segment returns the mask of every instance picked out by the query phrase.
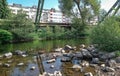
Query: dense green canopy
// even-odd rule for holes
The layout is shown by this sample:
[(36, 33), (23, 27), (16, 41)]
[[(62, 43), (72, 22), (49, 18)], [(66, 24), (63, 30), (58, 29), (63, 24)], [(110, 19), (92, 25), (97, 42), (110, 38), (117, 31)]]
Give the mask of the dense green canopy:
[(6, 0), (0, 0), (0, 19), (5, 19), (9, 16), (10, 10), (9, 11), (8, 6)]

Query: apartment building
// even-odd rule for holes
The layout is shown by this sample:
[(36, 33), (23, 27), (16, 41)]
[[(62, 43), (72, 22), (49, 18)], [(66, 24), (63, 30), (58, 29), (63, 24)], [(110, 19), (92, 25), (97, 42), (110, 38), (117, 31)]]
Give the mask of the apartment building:
[[(44, 9), (43, 8), (41, 17), (40, 22), (44, 23), (48, 22), (49, 23), (67, 23), (71, 22), (71, 19), (67, 17), (59, 10), (57, 10), (53, 8), (49, 9)], [(35, 20), (37, 8), (37, 6), (27, 7), (25, 7), (20, 4), (14, 4), (14, 3), (11, 5), (9, 5), (10, 10), (11, 8), (12, 13), (17, 14), (19, 11), (20, 10), (22, 9), (28, 16), (28, 18), (32, 19), (34, 22)]]

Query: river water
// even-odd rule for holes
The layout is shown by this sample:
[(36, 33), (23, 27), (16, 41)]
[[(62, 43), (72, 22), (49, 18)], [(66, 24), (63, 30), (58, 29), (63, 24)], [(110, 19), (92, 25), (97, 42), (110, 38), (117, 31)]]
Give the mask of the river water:
[(26, 51), (33, 50), (37, 50), (42, 49), (46, 51), (47, 52), (51, 51), (53, 48), (62, 47), (66, 46), (64, 45), (78, 46), (81, 44), (88, 44), (88, 39), (70, 39), (66, 40), (49, 40), (45, 41), (47, 40), (40, 41), (36, 40), (36, 41), (29, 42), (21, 43), (12, 44), (0, 45), (0, 51), (5, 52), (9, 51), (22, 50)]
[[(34, 53), (33, 54), (37, 52), (35, 51), (39, 51), (41, 50), (46, 52), (50, 52), (54, 50), (52, 49), (58, 48), (66, 46), (64, 45), (79, 46), (81, 44), (88, 44), (88, 40), (86, 39), (71, 39), (69, 40), (52, 40), (44, 41), (46, 40), (42, 41), (35, 41), (22, 43), (10, 44), (2, 45), (0, 46), (0, 50), (2, 53), (5, 52), (19, 50), (30, 52)], [(0, 76), (38, 76), (39, 74), (39, 70), (38, 65), (35, 60), (34, 55), (30, 55), (32, 56), (29, 56), (25, 58), (14, 56), (10, 59), (0, 59), (0, 63), (6, 63), (10, 64), (10, 65), (9, 69), (7, 66), (7, 68), (2, 66), (0, 66)], [(76, 72), (66, 67), (70, 67), (74, 64), (68, 63), (62, 63), (60, 60), (60, 58), (58, 58), (55, 63), (47, 64), (46, 61), (43, 61), (44, 68), (46, 72), (50, 72), (51, 73), (56, 70), (58, 71), (62, 71), (63, 72), (65, 76), (82, 76), (84, 75), (79, 72)], [(29, 69), (32, 67), (34, 67), (32, 66), (36, 67), (34, 71)], [(22, 66), (18, 66), (19, 63), (24, 63), (24, 65)], [(50, 66), (53, 65), (56, 67), (52, 69), (51, 70)], [(94, 69), (88, 67), (87, 71), (88, 70), (91, 71)]]

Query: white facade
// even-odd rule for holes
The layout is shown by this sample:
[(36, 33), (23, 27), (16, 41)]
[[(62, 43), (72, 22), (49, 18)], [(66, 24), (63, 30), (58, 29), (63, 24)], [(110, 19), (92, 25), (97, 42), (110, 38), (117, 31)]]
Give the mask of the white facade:
[[(71, 19), (66, 17), (61, 11), (56, 10), (53, 8), (49, 9), (44, 9), (43, 8), (41, 17), (40, 22), (46, 23), (46, 22), (50, 23), (48, 22), (52, 23), (50, 22), (57, 23), (68, 23), (72, 21), (70, 21)], [(24, 7), (20, 4), (12, 4), (14, 5), (9, 5), (9, 7), (12, 11), (12, 13), (17, 14), (19, 11), (20, 10), (22, 9), (28, 16), (28, 18), (32, 19), (34, 22), (35, 20), (37, 8), (36, 6), (28, 7)]]
[(9, 5), (10, 10), (11, 8), (12, 13), (16, 14), (20, 11), (18, 10), (23, 10), (28, 16), (28, 18), (32, 19), (34, 22), (36, 15), (36, 7), (35, 6), (29, 7), (23, 7), (22, 5), (18, 4), (12, 4), (14, 5)]

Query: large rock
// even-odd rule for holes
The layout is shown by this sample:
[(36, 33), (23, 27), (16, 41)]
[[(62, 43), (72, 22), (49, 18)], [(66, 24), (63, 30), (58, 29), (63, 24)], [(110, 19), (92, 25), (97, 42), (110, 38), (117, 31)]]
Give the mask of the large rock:
[(74, 50), (74, 48), (69, 45), (65, 45), (64, 50)]
[(91, 45), (87, 47), (87, 50), (91, 52), (95, 50), (95, 47), (92, 45)]
[(118, 57), (115, 59), (117, 63), (120, 63), (120, 57)]
[(104, 53), (104, 52), (101, 54), (99, 54), (99, 58), (103, 61), (109, 60), (116, 57), (115, 53), (114, 52), (110, 53)]
[(25, 51), (17, 50), (13, 53), (16, 55), (23, 56), (21, 57), (26, 57), (27, 56), (27, 52)]
[(106, 62), (106, 66), (112, 67), (116, 67), (116, 63), (117, 64), (115, 60), (107, 60)]
[(107, 54), (109, 59), (115, 58), (116, 56), (115, 52), (112, 52)]
[(101, 61), (105, 61), (108, 60), (108, 55), (107, 54), (103, 52), (99, 52), (99, 55), (98, 56)]
[(72, 59), (75, 55), (75, 54), (71, 52), (69, 53), (63, 54), (64, 57), (68, 57)]
[(17, 50), (13, 53), (16, 55), (21, 55), (26, 54), (26, 51)]
[(92, 59), (91, 63), (96, 64), (100, 63), (99, 58), (92, 58)]
[(110, 67), (105, 67), (101, 69), (105, 72), (115, 72), (115, 69)]
[(78, 59), (82, 59), (83, 57), (83, 56), (81, 52), (76, 52), (74, 56), (74, 57)]
[(10, 58), (14, 55), (10, 52), (6, 53), (4, 55), (5, 58)]
[(81, 49), (81, 52), (83, 56), (83, 59), (91, 59), (92, 57), (91, 53), (86, 49)]

